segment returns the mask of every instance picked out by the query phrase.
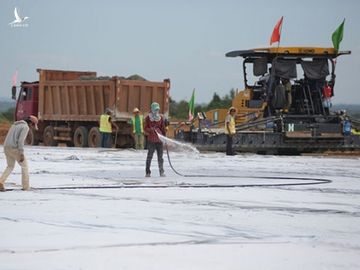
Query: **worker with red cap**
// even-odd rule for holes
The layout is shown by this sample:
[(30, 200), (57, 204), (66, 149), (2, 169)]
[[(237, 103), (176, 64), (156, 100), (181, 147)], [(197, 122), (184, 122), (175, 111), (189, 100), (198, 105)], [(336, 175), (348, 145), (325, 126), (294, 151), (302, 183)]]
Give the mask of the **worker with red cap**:
[(30, 115), (22, 120), (14, 122), (8, 132), (4, 142), (4, 151), (6, 158), (7, 166), (0, 178), (0, 191), (5, 191), (4, 183), (14, 168), (16, 160), (21, 167), (22, 177), (22, 190), (30, 190), (29, 180), (28, 165), (27, 160), (24, 154), (24, 143), (30, 128), (31, 127), (38, 129), (38, 120), (36, 116)]

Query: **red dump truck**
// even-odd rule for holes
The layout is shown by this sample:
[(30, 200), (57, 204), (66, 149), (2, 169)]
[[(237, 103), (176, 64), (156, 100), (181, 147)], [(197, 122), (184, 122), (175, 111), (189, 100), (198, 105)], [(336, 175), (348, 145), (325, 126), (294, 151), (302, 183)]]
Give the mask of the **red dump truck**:
[[(18, 120), (32, 114), (39, 118), (39, 130), (30, 129), (27, 139), (27, 143), (33, 145), (42, 143), (46, 146), (55, 146), (59, 143), (65, 143), (69, 146), (84, 147), (96, 147), (100, 146), (99, 118), (106, 108), (110, 108), (114, 112), (113, 120), (119, 127), (119, 131), (113, 130), (113, 143), (118, 147), (131, 147), (134, 143), (131, 126), (129, 122), (132, 116), (132, 112), (135, 107), (139, 108), (145, 115), (149, 112), (151, 103), (158, 102), (162, 112), (167, 118), (169, 110), (169, 98), (170, 80), (166, 79), (162, 82), (155, 82), (139, 79), (125, 79), (121, 77), (97, 77), (96, 72), (69, 71), (37, 69), (39, 76), (39, 81), (33, 82), (22, 82), (16, 105), (15, 119)], [(13, 98), (16, 98), (16, 88), (13, 88)]]

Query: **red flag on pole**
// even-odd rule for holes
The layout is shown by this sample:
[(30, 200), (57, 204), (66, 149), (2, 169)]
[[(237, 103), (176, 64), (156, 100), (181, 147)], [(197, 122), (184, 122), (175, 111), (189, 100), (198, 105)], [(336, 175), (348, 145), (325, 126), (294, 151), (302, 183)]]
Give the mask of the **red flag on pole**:
[(271, 36), (270, 43), (270, 47), (272, 44), (272, 43), (276, 42), (280, 42), (281, 31), (283, 19), (283, 16), (282, 16), (275, 26)]
[(12, 86), (16, 86), (17, 83), (18, 71), (16, 70), (12, 77)]

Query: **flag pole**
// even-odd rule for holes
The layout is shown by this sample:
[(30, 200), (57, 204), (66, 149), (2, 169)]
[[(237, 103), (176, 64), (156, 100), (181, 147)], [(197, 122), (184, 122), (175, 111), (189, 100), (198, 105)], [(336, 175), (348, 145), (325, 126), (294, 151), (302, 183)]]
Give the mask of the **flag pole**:
[(187, 104), (189, 104), (188, 121), (189, 121), (193, 122), (195, 117), (194, 115), (195, 107), (195, 89), (194, 87), (189, 103)]
[(283, 18), (284, 18), (282, 15), (282, 19), (279, 31), (279, 39), (277, 49), (277, 55), (279, 50), (281, 39), (282, 28), (283, 22)]
[[(343, 30), (345, 21), (345, 17), (340, 25), (335, 31), (332, 36), (332, 39), (336, 55), (333, 62), (334, 64), (333, 74), (335, 74), (335, 71), (337, 63), (338, 54), (340, 47), (340, 42), (342, 41), (343, 35)], [(338, 36), (342, 36), (340, 38), (338, 37), (336, 43), (334, 41), (334, 34), (338, 32)], [(333, 83), (334, 85), (335, 83), (335, 75), (332, 79)], [(341, 34), (339, 34), (340, 31)]]

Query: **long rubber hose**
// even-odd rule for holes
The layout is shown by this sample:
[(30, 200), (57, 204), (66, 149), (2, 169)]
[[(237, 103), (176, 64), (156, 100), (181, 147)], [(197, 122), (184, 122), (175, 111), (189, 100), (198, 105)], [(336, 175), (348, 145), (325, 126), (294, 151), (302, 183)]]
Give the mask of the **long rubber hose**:
[(168, 148), (166, 142), (165, 145), (168, 161), (171, 168), (177, 175), (184, 177), (192, 177), (223, 178), (252, 179), (274, 179), (289, 180), (308, 181), (306, 182), (279, 183), (257, 184), (252, 184), (238, 185), (234, 184), (224, 185), (210, 185), (217, 187), (243, 187), (276, 186), (286, 186), (303, 185), (307, 185), (322, 184), (331, 183), (333, 180), (325, 179), (314, 178), (296, 177), (284, 177), (278, 176), (274, 177), (262, 176), (253, 177), (255, 176), (242, 176), (236, 175), (238, 176), (224, 175), (214, 175), (192, 174), (183, 174), (177, 171), (173, 166), (170, 157)]

